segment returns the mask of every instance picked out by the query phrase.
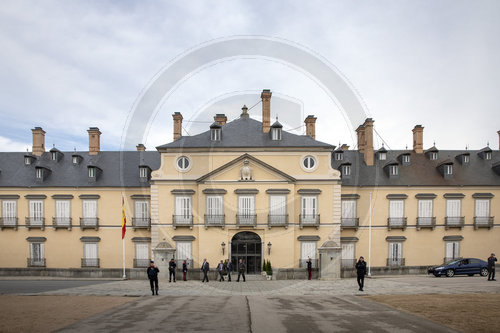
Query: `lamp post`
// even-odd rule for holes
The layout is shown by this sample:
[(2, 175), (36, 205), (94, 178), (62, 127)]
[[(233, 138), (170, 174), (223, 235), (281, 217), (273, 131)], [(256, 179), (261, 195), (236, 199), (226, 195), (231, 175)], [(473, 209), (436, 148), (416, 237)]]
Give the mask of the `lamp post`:
[(270, 242), (269, 241), (267, 245), (268, 249), (268, 255), (270, 255), (272, 243)]
[(223, 256), (225, 253), (225, 247), (226, 245), (223, 241), (221, 244), (222, 252)]

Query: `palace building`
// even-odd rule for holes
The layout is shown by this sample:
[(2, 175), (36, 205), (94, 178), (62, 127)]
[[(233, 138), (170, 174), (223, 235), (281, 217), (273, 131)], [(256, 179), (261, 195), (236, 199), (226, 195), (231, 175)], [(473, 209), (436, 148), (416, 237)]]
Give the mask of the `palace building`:
[(89, 150), (80, 152), (62, 152), (55, 148), (46, 151), (44, 129), (37, 127), (32, 130), (33, 148), (31, 153), (9, 152), (0, 153), (0, 275), (27, 274), (70, 276), (121, 276), (122, 260), (121, 216), (124, 197), (127, 219), (127, 231), (124, 238), (125, 264), (129, 277), (142, 277), (150, 259), (154, 259), (162, 272), (166, 273), (169, 259), (173, 257), (180, 263), (187, 259), (190, 268), (197, 272), (204, 257), (214, 266), (219, 260), (246, 261), (248, 274), (260, 274), (264, 260), (271, 262), (276, 279), (303, 278), (306, 259), (312, 258), (316, 278), (333, 279), (352, 274), (355, 258), (362, 255), (368, 260), (373, 273), (399, 273), (423, 271), (425, 267), (458, 257), (485, 258), (500, 245), (500, 225), (494, 216), (500, 216), (500, 152), (486, 147), (480, 150), (445, 150), (423, 147), (423, 126), (417, 125), (413, 130), (413, 150), (375, 150), (373, 143), (374, 121), (369, 118), (357, 128), (357, 150), (351, 150), (345, 145), (337, 147), (315, 140), (315, 116), (305, 118), (306, 135), (297, 135), (284, 131), (278, 120), (271, 122), (271, 91), (265, 89), (262, 93), (262, 122), (252, 119), (244, 105), (240, 117), (228, 122), (225, 114), (217, 114), (205, 132), (191, 136), (182, 136), (182, 114), (173, 113), (173, 141), (148, 152), (142, 144), (137, 145), (137, 151), (100, 151), (100, 130), (92, 126), (89, 130)]

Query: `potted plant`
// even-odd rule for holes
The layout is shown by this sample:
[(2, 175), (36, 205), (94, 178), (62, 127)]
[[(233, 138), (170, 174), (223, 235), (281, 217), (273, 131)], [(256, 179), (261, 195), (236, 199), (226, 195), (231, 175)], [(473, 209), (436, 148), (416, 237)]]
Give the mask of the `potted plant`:
[(267, 279), (270, 280), (272, 280), (273, 270), (272, 272), (272, 267), (270, 262), (268, 259), (267, 263), (266, 268)]

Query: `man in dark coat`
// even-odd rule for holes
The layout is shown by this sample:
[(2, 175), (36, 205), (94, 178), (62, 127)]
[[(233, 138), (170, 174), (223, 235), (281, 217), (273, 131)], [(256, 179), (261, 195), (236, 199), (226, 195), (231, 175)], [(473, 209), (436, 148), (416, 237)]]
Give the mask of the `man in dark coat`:
[(243, 278), (243, 282), (246, 282), (245, 277), (246, 266), (242, 259), (239, 260), (238, 269), (238, 275), (237, 282), (239, 282), (241, 275)]
[(202, 283), (206, 281), (207, 282), (209, 282), (208, 277), (209, 267), (209, 263), (204, 258), (201, 268), (202, 273), (203, 271), (203, 278)]
[(158, 277), (159, 269), (154, 265), (154, 261), (150, 261), (150, 265), (147, 269), (147, 273), (150, 283), (150, 284), (152, 295), (155, 295), (155, 291), (157, 296), (158, 294), (158, 288), (159, 290), (158, 281)]
[(357, 282), (359, 287), (359, 291), (363, 291), (364, 283), (364, 277), (366, 274), (366, 263), (363, 256), (361, 256), (355, 266), (357, 273)]
[(308, 280), (311, 280), (312, 270), (312, 261), (310, 257), (308, 257), (308, 259), (306, 263), (307, 264)]
[(224, 275), (223, 277), (224, 269), (224, 264), (222, 260), (221, 260), (217, 267), (217, 271), (219, 272), (220, 279), (219, 277), (219, 282), (223, 282), (224, 280)]
[(187, 260), (184, 260), (182, 269), (183, 271), (183, 281), (187, 281), (186, 277), (187, 273)]
[(231, 282), (231, 273), (233, 269), (233, 266), (231, 261), (230, 259), (227, 263), (227, 268), (228, 282)]
[(176, 281), (175, 272), (176, 266), (177, 266), (175, 261), (174, 258), (172, 258), (169, 263), (169, 282), (171, 282), (173, 275), (173, 280), (175, 284)]
[(488, 277), (488, 281), (496, 281), (495, 278), (495, 263), (497, 260), (494, 253), (491, 253), (491, 254), (487, 261), (488, 261), (488, 273), (489, 271)]

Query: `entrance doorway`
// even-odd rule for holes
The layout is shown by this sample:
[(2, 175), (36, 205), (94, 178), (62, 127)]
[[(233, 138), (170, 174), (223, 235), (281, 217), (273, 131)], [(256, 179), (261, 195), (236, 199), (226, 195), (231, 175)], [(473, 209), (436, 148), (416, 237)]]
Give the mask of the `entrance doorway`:
[(262, 263), (262, 242), (260, 237), (256, 233), (244, 231), (246, 232), (240, 232), (234, 235), (231, 241), (231, 260), (233, 264), (234, 270), (236, 273), (238, 270), (238, 263), (241, 258), (246, 265), (246, 274), (260, 274)]

